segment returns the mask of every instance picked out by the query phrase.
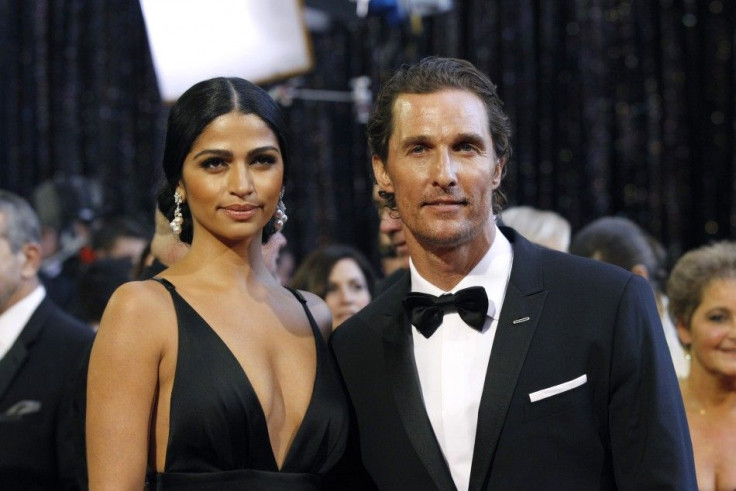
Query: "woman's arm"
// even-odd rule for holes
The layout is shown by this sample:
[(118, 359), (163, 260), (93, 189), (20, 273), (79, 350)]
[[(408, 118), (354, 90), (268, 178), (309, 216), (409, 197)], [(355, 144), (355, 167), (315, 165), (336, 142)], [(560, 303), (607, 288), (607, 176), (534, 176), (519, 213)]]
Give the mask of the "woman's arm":
[(109, 301), (92, 349), (88, 376), (86, 432), (89, 485), (91, 490), (143, 489), (148, 458), (152, 410), (157, 392), (159, 365), (165, 344), (161, 323), (168, 315), (160, 313), (173, 310), (163, 287), (152, 282), (132, 282), (124, 285), (117, 290)]

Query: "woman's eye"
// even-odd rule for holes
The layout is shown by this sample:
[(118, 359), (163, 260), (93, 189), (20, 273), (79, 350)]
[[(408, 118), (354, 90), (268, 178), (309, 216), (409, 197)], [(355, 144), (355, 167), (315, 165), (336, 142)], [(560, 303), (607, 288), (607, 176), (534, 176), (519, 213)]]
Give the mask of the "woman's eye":
[(253, 161), (254, 164), (268, 165), (272, 165), (276, 163), (277, 161), (276, 157), (272, 155), (267, 154), (263, 154), (263, 155), (256, 156)]
[(226, 164), (227, 163), (223, 160), (219, 158), (211, 158), (213, 159), (208, 159), (202, 162), (201, 166), (206, 169), (214, 169), (225, 166)]

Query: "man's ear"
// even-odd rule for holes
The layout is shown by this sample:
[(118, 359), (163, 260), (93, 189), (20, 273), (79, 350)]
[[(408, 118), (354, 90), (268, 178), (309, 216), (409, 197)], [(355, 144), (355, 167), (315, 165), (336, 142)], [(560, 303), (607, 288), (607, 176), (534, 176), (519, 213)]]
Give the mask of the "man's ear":
[(493, 174), (492, 185), (492, 189), (497, 189), (500, 185), (504, 174), (504, 170), (506, 162), (505, 163), (505, 158), (496, 158), (495, 163)]
[(385, 164), (379, 157), (374, 155), (372, 158), (372, 164), (374, 173), (377, 183), (382, 190), (390, 193), (394, 192), (393, 184), (385, 168)]
[(23, 263), (21, 269), (21, 274), (24, 279), (29, 279), (36, 276), (41, 266), (42, 260), (42, 252), (40, 244), (34, 243), (25, 243), (19, 252), (23, 257)]

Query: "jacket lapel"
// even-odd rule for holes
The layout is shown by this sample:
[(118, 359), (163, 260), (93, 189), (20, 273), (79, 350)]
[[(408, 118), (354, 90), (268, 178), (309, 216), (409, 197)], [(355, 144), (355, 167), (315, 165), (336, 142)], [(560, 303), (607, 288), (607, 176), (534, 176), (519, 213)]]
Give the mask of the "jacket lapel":
[(51, 306), (48, 300), (44, 299), (31, 317), (11, 348), (0, 361), (0, 400), (2, 400), (15, 377), (23, 365), (28, 355), (30, 347), (40, 334), (45, 320), (48, 316)]
[(391, 299), (391, 304), (384, 319), (383, 344), (387, 370), (391, 378), (390, 382), (399, 415), (411, 443), (430, 476), (440, 490), (452, 490), (456, 489), (425, 408), (413, 351), (413, 342), (410, 322), (403, 309), (401, 301), (411, 285), (408, 273), (398, 284), (388, 290), (384, 296)]
[(514, 390), (546, 298), (546, 292), (543, 288), (539, 264), (539, 250), (510, 229), (503, 227), (503, 231), (514, 247), (514, 257), (510, 280), (504, 300), (490, 358), (480, 404), (469, 489), (473, 491), (482, 489), (486, 481)]

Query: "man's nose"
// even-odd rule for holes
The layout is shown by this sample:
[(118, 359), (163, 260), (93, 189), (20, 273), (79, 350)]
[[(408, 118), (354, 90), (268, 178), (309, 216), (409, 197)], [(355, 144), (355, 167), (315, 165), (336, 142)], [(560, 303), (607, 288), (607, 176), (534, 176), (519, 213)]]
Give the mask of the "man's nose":
[(437, 151), (432, 167), (434, 173), (433, 177), (436, 184), (443, 188), (455, 185), (457, 182), (456, 170), (457, 172), (457, 165), (453, 157), (450, 149), (442, 149)]

